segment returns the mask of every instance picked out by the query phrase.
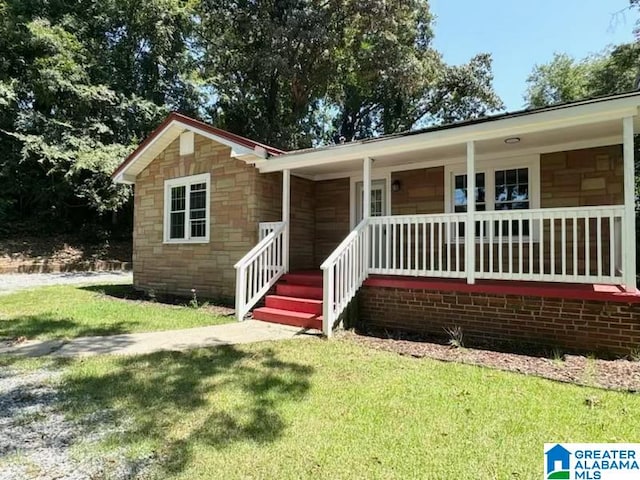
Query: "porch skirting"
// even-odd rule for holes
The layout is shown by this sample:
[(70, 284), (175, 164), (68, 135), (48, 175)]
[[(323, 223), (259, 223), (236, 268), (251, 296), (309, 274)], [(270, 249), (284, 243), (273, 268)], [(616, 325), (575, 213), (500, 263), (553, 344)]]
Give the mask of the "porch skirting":
[(448, 338), (446, 330), (459, 326), (467, 341), (511, 342), (545, 348), (558, 348), (568, 352), (626, 355), (640, 347), (640, 294), (624, 292), (616, 287), (601, 287), (589, 285), (535, 284), (528, 282), (483, 282), (473, 285), (457, 280), (435, 280), (400, 277), (371, 276), (359, 291), (359, 319), (362, 327), (417, 333), (444, 339)]

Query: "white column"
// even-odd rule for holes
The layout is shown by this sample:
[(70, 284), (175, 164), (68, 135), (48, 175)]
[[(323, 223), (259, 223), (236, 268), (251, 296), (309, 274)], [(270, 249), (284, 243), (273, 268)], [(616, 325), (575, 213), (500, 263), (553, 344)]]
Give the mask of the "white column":
[(634, 146), (634, 117), (625, 117), (623, 120), (623, 146), (624, 168), (624, 206), (623, 251), (623, 279), (626, 291), (634, 291), (636, 287), (636, 277), (635, 212), (635, 169)]
[(373, 159), (367, 157), (363, 161), (363, 189), (362, 212), (362, 219), (369, 218), (371, 214), (371, 172)]
[(289, 270), (290, 222), (290, 170), (283, 170), (282, 201), (282, 222), (287, 223), (283, 232), (283, 257), (284, 271), (286, 274)]
[[(371, 174), (373, 159), (366, 157), (363, 162), (363, 209), (362, 216), (363, 220), (371, 218)], [(365, 233), (366, 236), (364, 241), (365, 247), (365, 253), (364, 258), (367, 263), (366, 267), (367, 275), (370, 268), (371, 250), (369, 227), (367, 225)]]
[(467, 180), (467, 211), (465, 227), (465, 264), (467, 283), (471, 284), (475, 283), (475, 194), (476, 188), (475, 165), (475, 145), (473, 140), (467, 143), (467, 164), (466, 168)]

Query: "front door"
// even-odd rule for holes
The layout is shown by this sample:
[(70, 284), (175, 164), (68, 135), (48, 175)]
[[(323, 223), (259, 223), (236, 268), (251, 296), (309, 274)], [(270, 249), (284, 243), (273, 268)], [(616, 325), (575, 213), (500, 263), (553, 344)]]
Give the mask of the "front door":
[[(371, 190), (371, 198), (370, 213), (372, 217), (387, 215), (387, 201), (386, 180), (377, 180), (372, 181)], [(356, 187), (356, 220), (355, 225), (359, 224), (362, 219), (363, 186), (363, 182), (357, 182)]]
[[(386, 226), (380, 225), (376, 225), (372, 227), (370, 268), (384, 268), (386, 265), (386, 245), (387, 239), (386, 230)], [(387, 208), (387, 192), (385, 180), (372, 181), (371, 190), (371, 198), (370, 211), (371, 217), (378, 217), (388, 215)], [(356, 184), (356, 226), (362, 219), (363, 185), (363, 181)]]

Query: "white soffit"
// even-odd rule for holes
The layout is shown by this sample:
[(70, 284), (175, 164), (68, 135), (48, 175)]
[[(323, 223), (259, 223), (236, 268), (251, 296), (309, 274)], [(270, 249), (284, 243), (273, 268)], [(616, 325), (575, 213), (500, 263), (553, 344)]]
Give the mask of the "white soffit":
[(560, 108), (522, 113), (486, 121), (419, 133), (360, 141), (312, 150), (293, 152), (271, 159), (258, 165), (261, 172), (273, 172), (285, 169), (295, 169), (355, 160), (369, 157), (373, 158), (400, 154), (406, 152), (435, 149), (465, 143), (471, 140), (479, 142), (496, 140), (500, 141), (511, 136), (524, 136), (528, 134), (551, 132), (567, 128), (588, 128), (593, 124), (608, 124), (618, 126), (621, 136), (622, 124), (621, 119), (628, 116), (637, 116), (640, 103), (640, 94), (631, 94), (625, 96), (570, 105)]

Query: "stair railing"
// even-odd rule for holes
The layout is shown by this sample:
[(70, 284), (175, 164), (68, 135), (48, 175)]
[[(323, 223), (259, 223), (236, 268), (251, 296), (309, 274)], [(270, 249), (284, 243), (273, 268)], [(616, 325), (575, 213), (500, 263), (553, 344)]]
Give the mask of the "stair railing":
[(335, 323), (368, 276), (369, 270), (369, 220), (365, 218), (350, 233), (322, 264), (321, 268), (323, 272), (323, 332), (325, 336), (330, 337)]
[(286, 222), (279, 222), (264, 238), (239, 261), (235, 264), (236, 274), (236, 316), (238, 321), (242, 321), (251, 308), (261, 299), (285, 272), (283, 245)]

